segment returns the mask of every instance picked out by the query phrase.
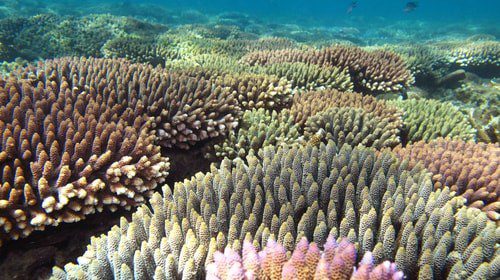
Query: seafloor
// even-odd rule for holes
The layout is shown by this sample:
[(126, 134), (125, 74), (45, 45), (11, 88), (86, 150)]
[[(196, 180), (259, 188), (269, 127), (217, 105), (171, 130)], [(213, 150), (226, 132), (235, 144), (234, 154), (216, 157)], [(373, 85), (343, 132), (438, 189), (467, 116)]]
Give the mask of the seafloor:
[(240, 13), (208, 15), (195, 11), (171, 12), (145, 5), (133, 10), (102, 5), (99, 12), (115, 10), (115, 14), (93, 14), (79, 10), (73, 14), (53, 8), (44, 10), (36, 5), (0, 8), (0, 240), (0, 279), (249, 279), (467, 279), (500, 279), (500, 173), (499, 120), (500, 34), (497, 27), (404, 21), (361, 28), (272, 23)]

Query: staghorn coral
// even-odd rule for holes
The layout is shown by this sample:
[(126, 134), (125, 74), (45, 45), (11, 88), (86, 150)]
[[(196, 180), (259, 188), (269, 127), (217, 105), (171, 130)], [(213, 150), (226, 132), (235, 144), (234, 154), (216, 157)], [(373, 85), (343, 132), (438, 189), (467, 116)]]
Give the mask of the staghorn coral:
[(427, 141), (441, 137), (447, 137), (465, 140), (471, 140), (475, 138), (476, 130), (473, 129), (466, 116), (450, 103), (427, 99), (412, 99), (400, 101), (389, 101), (390, 104), (396, 106), (404, 111), (403, 119), (405, 128), (405, 140), (409, 143), (416, 142), (422, 140)]
[(169, 72), (160, 67), (153, 68), (151, 65), (133, 64), (125, 60), (115, 59), (88, 59), (66, 58), (46, 61), (37, 67), (28, 67), (20, 75), (26, 77), (41, 75), (54, 72), (54, 75), (64, 76), (69, 80), (74, 81), (75, 86), (84, 90), (91, 87), (102, 88), (109, 84), (111, 90), (125, 94), (124, 98), (120, 99), (120, 103), (125, 103), (132, 107), (139, 107), (149, 116), (153, 118), (153, 128), (156, 132), (157, 140), (162, 146), (186, 149), (200, 141), (224, 135), (236, 126), (240, 109), (230, 89), (214, 85), (215, 81), (201, 77), (195, 78), (173, 72)]
[(165, 180), (169, 166), (168, 159), (161, 156), (159, 146), (154, 145), (155, 137), (151, 130), (152, 122), (143, 112), (142, 106), (129, 106), (119, 101), (125, 94), (113, 90), (113, 86), (101, 83), (98, 87), (81, 87), (73, 75), (58, 75), (57, 71), (47, 69), (38, 73), (38, 79), (19, 79), (12, 77), (6, 80), (0, 78), (0, 166), (1, 170), (0, 205), (0, 240), (15, 239), (28, 236), (33, 230), (42, 230), (47, 226), (55, 226), (59, 224), (78, 221), (90, 214), (105, 208), (115, 210), (120, 207), (128, 209), (143, 202), (150, 196), (157, 185)]
[(479, 209), (463, 207), (463, 198), (457, 197), (447, 188), (434, 191), (430, 174), (418, 167), (410, 168), (387, 152), (378, 153), (372, 149), (345, 145), (339, 149), (330, 141), (327, 145), (282, 147), (265, 147), (260, 153), (261, 160), (250, 154), (245, 160), (223, 161), (220, 168), (212, 167), (211, 172), (197, 175), (174, 186), (173, 194), (167, 186), (163, 190), (163, 196), (155, 194), (150, 201), (151, 207), (141, 206), (129, 222), (124, 219), (106, 235), (93, 239), (82, 257), (78, 258), (78, 264), (68, 264), (63, 269), (53, 268), (53, 279), (101, 278), (171, 279), (175, 278), (192, 279), (203, 276), (205, 265), (214, 261), (214, 252), (229, 246), (238, 251), (244, 239), (251, 238), (262, 245), (272, 236), (289, 251), (303, 236), (318, 244), (324, 244), (329, 234), (335, 237), (345, 237), (356, 246), (361, 255), (368, 251), (373, 253), (374, 263), (390, 260), (411, 279), (425, 276), (436, 279), (475, 276), (485, 279), (499, 273), (497, 227)]
[(214, 152), (215, 156), (221, 158), (225, 157), (234, 158), (245, 158), (250, 150), (256, 151), (263, 147), (270, 145), (279, 145), (285, 143), (292, 143), (298, 141), (300, 136), (299, 127), (293, 123), (293, 119), (288, 115), (288, 110), (284, 110), (279, 114), (275, 111), (270, 112), (262, 109), (247, 111), (244, 112), (238, 131), (232, 131), (223, 143), (214, 146)]
[(343, 108), (333, 107), (317, 114), (309, 118), (305, 123), (304, 134), (306, 138), (310, 138), (318, 134), (322, 135), (325, 140), (332, 140), (339, 145), (346, 143), (350, 145), (355, 146), (360, 144), (369, 147), (373, 147), (379, 149), (385, 147), (392, 147), (396, 145), (400, 142), (398, 137), (399, 129), (387, 119), (380, 118), (375, 113), (369, 112), (359, 108)]
[(488, 76), (494, 77), (499, 75), (500, 67), (500, 43), (496, 41), (481, 41), (470, 43), (465, 45), (461, 45), (451, 50), (448, 58), (450, 62), (456, 64), (461, 67), (465, 67), (470, 70), (479, 70), (480, 73), (484, 73)]
[(354, 245), (345, 240), (339, 243), (336, 242), (333, 236), (328, 236), (322, 252), (315, 243), (309, 244), (305, 236), (299, 241), (289, 258), (286, 249), (280, 244), (270, 238), (262, 251), (258, 252), (252, 243), (248, 239), (244, 241), (241, 255), (236, 251), (227, 247), (223, 253), (217, 251), (214, 255), (214, 262), (207, 265), (207, 279), (296, 279), (367, 279), (383, 279), (392, 280), (403, 279), (403, 273), (396, 269), (396, 264), (386, 261), (376, 267), (371, 252), (366, 252), (358, 266), (353, 267), (356, 263), (356, 250)]
[(455, 140), (439, 138), (428, 143), (421, 141), (405, 147), (397, 147), (394, 151), (399, 157), (410, 161), (410, 165), (413, 166), (420, 162), (431, 172), (434, 174), (432, 178), (436, 189), (447, 187), (461, 195), (467, 199), (467, 204), (473, 207), (481, 209), (487, 213), (490, 218), (496, 221), (500, 220), (500, 148), (498, 144), (490, 144), (467, 142), (460, 140)]
[(324, 88), (325, 89), (336, 89), (342, 91), (353, 91), (353, 85), (350, 77), (346, 69), (342, 70), (336, 67), (321, 67), (313, 64), (297, 63), (281, 63), (279, 64), (274, 64), (255, 69), (255, 70), (280, 77), (283, 77), (292, 82), (292, 88), (295, 88), (307, 90), (312, 90)]
[(401, 57), (392, 52), (378, 50), (369, 52), (357, 47), (351, 46), (336, 46), (317, 50), (302, 50), (290, 49), (274, 51), (260, 51), (250, 53), (242, 57), (241, 61), (250, 65), (261, 65), (276, 64), (288, 62), (299, 62), (321, 66), (337, 67), (341, 69), (347, 69), (354, 84), (354, 90), (359, 92), (375, 94), (379, 93), (400, 91), (408, 87), (414, 82), (414, 78)]
[(370, 96), (364, 96), (358, 93), (353, 93), (343, 92), (336, 90), (324, 90), (320, 91), (313, 91), (294, 95), (290, 112), (297, 124), (303, 127), (309, 117), (333, 107), (344, 107), (361, 108), (367, 112), (373, 113), (378, 117), (382, 119), (386, 119), (393, 127), (398, 129), (402, 127), (401, 112), (393, 106), (388, 106), (386, 102)]
[(134, 62), (149, 63), (154, 66), (159, 65), (165, 65), (166, 61), (172, 60), (180, 58), (180, 54), (176, 51), (171, 49), (167, 46), (162, 46), (157, 44), (153, 41), (147, 40), (147, 39), (135, 36), (127, 36), (125, 37), (118, 37), (107, 41), (102, 50), (104, 57), (111, 58), (126, 58)]

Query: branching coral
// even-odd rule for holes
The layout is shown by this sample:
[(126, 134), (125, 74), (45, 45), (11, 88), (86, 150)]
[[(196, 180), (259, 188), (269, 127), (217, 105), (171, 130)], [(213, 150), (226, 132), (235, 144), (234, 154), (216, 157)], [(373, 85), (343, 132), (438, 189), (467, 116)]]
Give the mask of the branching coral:
[(319, 134), (325, 134), (320, 136), (327, 140), (333, 140), (336, 144), (341, 145), (345, 143), (355, 146), (360, 144), (369, 147), (373, 147), (379, 149), (385, 147), (392, 147), (396, 145), (400, 142), (398, 137), (399, 129), (387, 119), (380, 118), (375, 113), (366, 111), (362, 109), (334, 107), (319, 113), (309, 118), (305, 124), (305, 136), (309, 138)]
[(283, 77), (292, 82), (292, 88), (295, 88), (309, 90), (322, 89), (320, 88), (329, 89), (336, 89), (342, 91), (353, 91), (353, 85), (350, 77), (346, 69), (342, 70), (336, 67), (326, 67), (328, 66), (321, 67), (313, 64), (297, 63), (280, 63), (278, 64), (273, 64), (255, 69), (258, 71), (278, 76), (279, 77)]
[(460, 66), (471, 68), (485, 68), (489, 71), (488, 76), (497, 76), (500, 70), (500, 43), (496, 41), (483, 41), (479, 42), (475, 42), (457, 47), (453, 49), (449, 55), (450, 62), (454, 63)]
[(218, 252), (214, 253), (214, 262), (207, 265), (207, 279), (215, 280), (236, 279), (341, 279), (367, 279), (381, 279), (392, 280), (403, 279), (403, 273), (396, 270), (396, 264), (386, 261), (375, 267), (373, 257), (370, 252), (365, 253), (360, 263), (352, 270), (356, 263), (356, 250), (354, 245), (346, 241), (338, 242), (330, 235), (324, 245), (324, 250), (320, 251), (317, 244), (313, 243), (309, 244), (305, 236), (299, 241), (289, 258), (287, 252), (283, 246), (272, 239), (268, 240), (264, 249), (258, 253), (252, 242), (244, 240), (241, 256), (237, 251), (227, 247), (223, 253)]
[(105, 84), (100, 81), (98, 87), (80, 85), (81, 79), (65, 69), (61, 72), (47, 68), (46, 72), (40, 71), (37, 79), (18, 80), (13, 77), (7, 80), (0, 79), (0, 165), (2, 172), (0, 176), (2, 184), (0, 190), (0, 240), (8, 238), (15, 239), (29, 235), (34, 230), (43, 230), (45, 226), (78, 221), (87, 215), (107, 208), (115, 211), (118, 207), (129, 208), (143, 202), (166, 177), (169, 166), (167, 159), (160, 155), (160, 147), (154, 144), (155, 137), (151, 130), (152, 122), (144, 115), (142, 106), (131, 107), (119, 101), (127, 96), (113, 88), (113, 84)]
[(406, 132), (406, 140), (411, 143), (421, 140), (427, 141), (441, 137), (447, 137), (465, 140), (470, 140), (475, 138), (476, 131), (473, 129), (466, 116), (449, 102), (440, 102), (436, 100), (418, 99), (420, 100), (413, 99), (401, 101), (392, 101), (389, 103), (400, 108), (404, 111), (403, 119)]
[(390, 123), (393, 128), (402, 128), (401, 112), (393, 106), (388, 106), (385, 101), (378, 100), (370, 96), (366, 96), (356, 93), (350, 93), (333, 90), (325, 90), (323, 91), (314, 91), (294, 95), (293, 102), (290, 111), (296, 123), (302, 126), (305, 124), (308, 118), (317, 114), (318, 113), (334, 107), (343, 107), (360, 108), (368, 112), (372, 113), (376, 116), (382, 119), (386, 119), (388, 123)]
[(299, 62), (321, 66), (337, 67), (341, 69), (347, 69), (353, 81), (355, 90), (360, 92), (376, 94), (382, 92), (387, 92), (400, 91), (406, 88), (412, 84), (414, 79), (410, 71), (407, 69), (406, 64), (402, 58), (392, 52), (376, 50), (377, 51), (368, 52), (360, 48), (351, 46), (336, 46), (319, 50), (296, 50), (292, 49), (273, 51), (263, 51), (250, 53), (242, 58), (241, 61), (250, 65), (261, 65), (276, 64), (288, 62)]
[(215, 81), (201, 77), (195, 78), (173, 72), (169, 72), (160, 67), (154, 68), (150, 65), (134, 64), (118, 59), (74, 59), (48, 60), (37, 68), (28, 68), (23, 75), (29, 77), (31, 71), (42, 75), (55, 71), (56, 75), (64, 76), (67, 80), (72, 80), (73, 86), (83, 90), (94, 88), (103, 89), (109, 86), (109, 90), (125, 95), (117, 101), (131, 107), (138, 107), (155, 120), (153, 128), (156, 132), (158, 142), (162, 145), (168, 147), (176, 146), (185, 149), (200, 141), (225, 134), (236, 126), (240, 109), (230, 89), (215, 85)]
[(486, 212), (490, 218), (497, 221), (500, 220), (500, 147), (496, 144), (488, 144), (468, 142), (440, 138), (429, 143), (421, 141), (415, 143), (404, 148), (398, 146), (394, 151), (401, 158), (410, 160), (410, 165), (413, 166), (420, 162), (433, 174), (433, 180), (436, 189), (442, 188), (446, 186), (466, 198), (469, 205), (473, 207), (479, 208)]
[(446, 51), (436, 46), (427, 44), (428, 45), (410, 44), (408, 45), (395, 45), (385, 46), (384, 49), (393, 51), (401, 55), (406, 62), (413, 75), (415, 78), (415, 84), (424, 86), (435, 85), (435, 84), (439, 78), (449, 71), (448, 60), (446, 55)]
[(174, 186), (173, 195), (168, 187), (164, 188), (163, 197), (158, 193), (150, 200), (152, 209), (144, 205), (133, 215), (131, 223), (123, 219), (120, 227), (115, 227), (106, 235), (93, 239), (85, 254), (78, 259), (78, 264), (68, 264), (62, 269), (54, 268), (54, 279), (90, 278), (97, 277), (104, 278), (171, 279), (175, 278), (194, 279), (202, 276), (206, 264), (213, 262), (213, 253), (229, 245), (238, 251), (244, 238), (252, 238), (260, 244), (272, 236), (288, 250), (292, 250), (297, 242), (304, 236), (318, 244), (324, 244), (328, 236), (345, 237), (356, 246), (361, 254), (371, 250), (376, 264), (386, 260), (394, 260), (398, 268), (411, 278), (422, 277), (433, 277), (437, 279), (472, 276), (486, 279), (499, 274), (496, 226), (478, 209), (463, 207), (463, 198), (457, 197), (447, 188), (434, 191), (430, 175), (419, 167), (409, 168), (406, 163), (398, 162), (392, 154), (384, 152), (380, 154), (369, 148), (344, 146), (340, 149), (331, 142), (319, 146), (267, 147), (261, 150), (262, 161), (251, 155), (244, 161), (223, 161), (219, 169), (213, 167), (211, 173), (199, 174)]
[(171, 49), (167, 46), (162, 46), (158, 45), (153, 41), (147, 40), (147, 39), (135, 36), (127, 36), (125, 37), (119, 37), (109, 40), (103, 47), (102, 51), (105, 57), (112, 58), (126, 58), (134, 62), (150, 63), (155, 66), (158, 65), (164, 65), (166, 61), (180, 58), (180, 54), (175, 50)]
[(293, 123), (293, 119), (288, 115), (288, 110), (284, 110), (279, 114), (275, 111), (269, 112), (263, 109), (254, 110), (244, 112), (238, 131), (231, 132), (228, 137), (223, 143), (214, 147), (216, 157), (224, 158), (222, 157), (237, 158), (235, 157), (245, 158), (250, 150), (258, 151), (261, 148), (270, 145), (279, 145), (285, 143), (292, 143), (298, 140), (300, 136), (299, 127)]
[(273, 75), (246, 73), (242, 73), (240, 74), (232, 75), (230, 74), (213, 77), (216, 85), (229, 90), (235, 95), (241, 108), (245, 110), (263, 108), (271, 110), (280, 110), (290, 106), (292, 99), (292, 94), (291, 83), (287, 80)]

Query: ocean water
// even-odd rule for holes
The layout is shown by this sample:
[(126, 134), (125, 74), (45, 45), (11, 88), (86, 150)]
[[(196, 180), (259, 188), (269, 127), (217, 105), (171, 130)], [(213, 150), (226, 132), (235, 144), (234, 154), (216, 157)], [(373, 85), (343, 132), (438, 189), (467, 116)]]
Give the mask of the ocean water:
[(388, 276), (382, 279), (500, 279), (500, 185), (500, 0), (356, 0), (275, 0), (69, 1), (0, 0), (0, 279), (299, 279), (303, 276), (313, 279), (345, 279), (365, 273)]

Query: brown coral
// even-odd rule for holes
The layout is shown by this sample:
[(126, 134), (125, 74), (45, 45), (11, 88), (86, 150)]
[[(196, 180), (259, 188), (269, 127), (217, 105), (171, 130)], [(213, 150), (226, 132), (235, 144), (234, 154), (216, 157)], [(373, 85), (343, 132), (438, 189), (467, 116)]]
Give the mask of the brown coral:
[(25, 69), (20, 75), (27, 78), (37, 79), (46, 72), (51, 73), (52, 71), (74, 81), (74, 87), (83, 90), (94, 87), (98, 89), (113, 91), (123, 95), (118, 101), (122, 104), (143, 111), (149, 116), (153, 117), (157, 140), (162, 145), (168, 147), (174, 146), (186, 149), (198, 142), (206, 139), (226, 134), (237, 125), (237, 118), (240, 113), (240, 108), (230, 88), (215, 85), (215, 80), (202, 77), (192, 77), (174, 72), (168, 72), (164, 68), (141, 64), (134, 64), (118, 59), (64, 59), (46, 61), (38, 66)]
[(401, 112), (394, 107), (387, 105), (385, 101), (381, 101), (369, 96), (364, 96), (358, 93), (350, 93), (333, 90), (325, 90), (323, 91), (314, 91), (294, 95), (293, 102), (290, 110), (292, 116), (294, 116), (295, 122), (302, 126), (304, 125), (309, 117), (333, 107), (344, 107), (361, 108), (367, 112), (370, 112), (383, 119), (385, 119), (395, 128), (402, 128)]
[(358, 47), (350, 46), (335, 46), (318, 50), (303, 50), (291, 49), (272, 51), (260, 51), (250, 53), (242, 57), (241, 61), (250, 65), (264, 65), (289, 62), (300, 62), (308, 64), (315, 64), (321, 66), (331, 66), (343, 69), (348, 69), (354, 84), (355, 91), (375, 94), (383, 92), (387, 92), (400, 91), (408, 87), (414, 82), (414, 78), (401, 57), (392, 52), (380, 50), (368, 52)]
[(137, 97), (118, 90), (112, 82), (106, 84), (103, 76), (77, 76), (77, 71), (91, 71), (92, 67), (77, 69), (76, 65), (62, 64), (60, 69), (47, 68), (38, 72), (38, 76), (19, 80), (13, 77), (8, 80), (0, 79), (0, 146), (1, 187), (0, 192), (0, 239), (25, 237), (35, 230), (42, 230), (48, 225), (56, 225), (63, 222), (75, 222), (96, 211), (102, 211), (105, 207), (112, 210), (122, 207), (127, 208), (142, 203), (151, 195), (154, 188), (165, 179), (169, 166), (167, 159), (160, 155), (160, 147), (154, 144), (155, 137), (151, 130), (152, 123), (143, 113), (143, 107), (138, 103), (130, 107), (122, 100)]
[(426, 168), (433, 173), (433, 180), (436, 189), (442, 188), (446, 186), (466, 198), (469, 205), (473, 207), (479, 208), (486, 212), (490, 218), (497, 221), (500, 220), (500, 148), (498, 144), (490, 144), (467, 142), (459, 140), (454, 140), (440, 138), (429, 143), (422, 141), (417, 142), (404, 148), (398, 146), (394, 151), (400, 158), (409, 160), (411, 166), (415, 166), (420, 161)]

